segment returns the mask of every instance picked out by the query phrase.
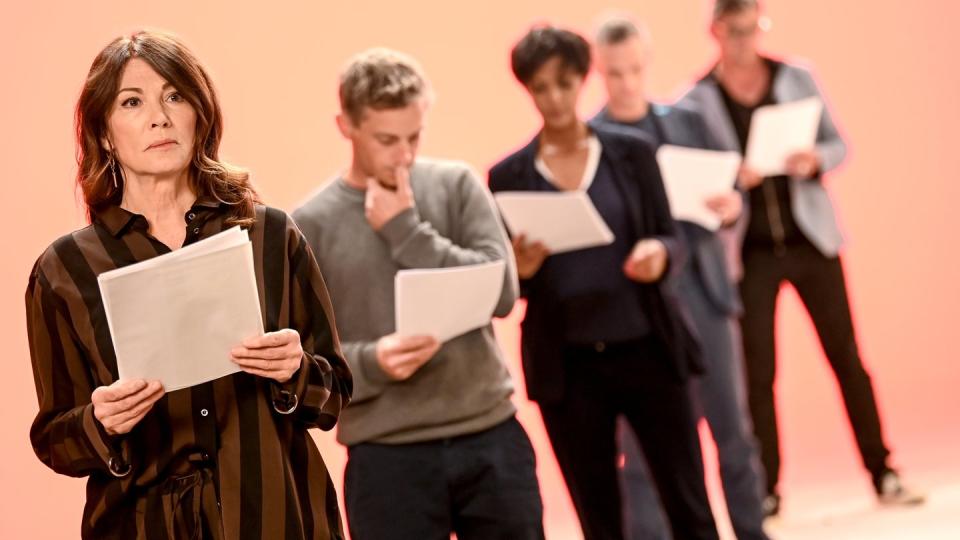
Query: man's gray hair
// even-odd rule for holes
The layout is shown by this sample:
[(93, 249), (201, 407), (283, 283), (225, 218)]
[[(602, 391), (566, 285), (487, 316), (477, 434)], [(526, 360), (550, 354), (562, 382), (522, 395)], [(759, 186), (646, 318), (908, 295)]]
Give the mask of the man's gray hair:
[(615, 45), (623, 42), (635, 36), (645, 43), (649, 41), (649, 33), (647, 29), (644, 25), (635, 23), (627, 17), (621, 16), (615, 16), (606, 19), (600, 25), (596, 33), (595, 40), (597, 46)]
[(717, 20), (728, 14), (737, 13), (750, 9), (758, 8), (758, 0), (715, 0), (713, 15), (713, 19)]

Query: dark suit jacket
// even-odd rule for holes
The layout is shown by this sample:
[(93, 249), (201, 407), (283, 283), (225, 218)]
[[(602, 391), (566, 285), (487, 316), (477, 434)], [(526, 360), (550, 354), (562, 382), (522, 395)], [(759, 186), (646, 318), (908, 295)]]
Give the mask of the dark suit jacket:
[[(719, 310), (728, 315), (738, 315), (742, 309), (738, 293), (728, 270), (724, 245), (718, 234), (732, 234), (732, 231), (713, 232), (692, 223), (682, 221), (677, 223), (687, 246), (689, 271), (693, 271), (708, 300)], [(647, 133), (656, 139), (656, 143), (713, 150), (720, 150), (720, 146), (712, 137), (701, 115), (695, 110), (683, 107), (652, 104), (650, 110), (651, 118), (658, 127), (658, 133)], [(590, 123), (615, 126), (624, 129), (644, 130), (615, 122), (602, 110)]]
[[(667, 247), (671, 263), (668, 272), (676, 272), (683, 262), (683, 243), (676, 238), (677, 232), (671, 216), (651, 141), (637, 134), (604, 126), (592, 126), (602, 146), (601, 160), (606, 160), (614, 172), (615, 181), (627, 208), (636, 238), (659, 238)], [(549, 257), (538, 273), (528, 280), (521, 280), (521, 293), (528, 301), (526, 315), (522, 325), (522, 358), (529, 399), (543, 403), (554, 402), (562, 397), (566, 378), (558, 301), (544, 290), (538, 277), (550, 267)], [(636, 284), (636, 293), (650, 321), (654, 334), (664, 346), (666, 353), (664, 360), (670, 362), (677, 380), (685, 380), (693, 372), (702, 372), (699, 343), (680, 309), (672, 289), (667, 283), (669, 276), (665, 276), (659, 282), (651, 284)], [(535, 168), (535, 160), (538, 150), (538, 139), (534, 138), (528, 145), (494, 166), (489, 173), (490, 191), (532, 191), (542, 178)]]

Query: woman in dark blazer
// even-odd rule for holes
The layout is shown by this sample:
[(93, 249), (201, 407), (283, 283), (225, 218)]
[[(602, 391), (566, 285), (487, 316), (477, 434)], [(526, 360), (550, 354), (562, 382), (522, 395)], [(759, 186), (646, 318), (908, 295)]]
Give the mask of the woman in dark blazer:
[(522, 326), (523, 365), (529, 397), (539, 404), (547, 431), (579, 516), (586, 539), (624, 538), (617, 473), (616, 417), (624, 415), (643, 444), (674, 534), (679, 538), (718, 538), (707, 500), (695, 417), (686, 388), (687, 375), (700, 369), (698, 345), (666, 283), (678, 266), (680, 247), (651, 145), (628, 132), (588, 125), (576, 116), (576, 102), (590, 63), (589, 47), (583, 38), (566, 30), (547, 27), (533, 29), (513, 48), (513, 72), (528, 91), (543, 119), (543, 128), (531, 143), (494, 166), (489, 173), (491, 191), (585, 191), (616, 237), (612, 244), (551, 256), (541, 244), (528, 242), (521, 233), (512, 239), (523, 293), (529, 303)]

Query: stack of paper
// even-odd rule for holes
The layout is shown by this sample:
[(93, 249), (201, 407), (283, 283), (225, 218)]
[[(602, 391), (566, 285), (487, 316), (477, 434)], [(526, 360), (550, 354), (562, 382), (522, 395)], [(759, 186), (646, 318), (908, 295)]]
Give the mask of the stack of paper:
[(773, 176), (785, 174), (787, 157), (796, 152), (812, 150), (816, 142), (816, 136), (824, 104), (817, 96), (786, 103), (760, 107), (752, 115), (749, 139), (747, 145), (745, 163), (762, 176)]
[(403, 336), (430, 335), (443, 342), (475, 329), (489, 324), (501, 295), (504, 280), (505, 266), (504, 260), (489, 263), (451, 268), (400, 270), (395, 277), (395, 302), (396, 332)]
[(116, 355), (120, 380), (138, 379), (160, 380), (168, 392), (202, 383), (239, 371), (239, 367), (230, 360), (230, 350), (249, 337), (264, 334), (251, 245), (246, 231), (236, 227), (170, 253), (102, 274), (97, 278)]
[(528, 242), (541, 242), (553, 254), (610, 244), (614, 241), (614, 236), (585, 191), (557, 192), (502, 192), (495, 194), (495, 199), (498, 204), (507, 227), (514, 236), (524, 234)]
[(722, 152), (681, 147), (669, 145), (662, 145), (657, 152), (657, 158), (672, 213), (675, 219), (692, 222), (710, 230), (717, 230), (721, 223), (715, 212), (708, 208), (705, 202), (709, 197), (730, 192), (734, 188), (741, 159), (737, 152)]

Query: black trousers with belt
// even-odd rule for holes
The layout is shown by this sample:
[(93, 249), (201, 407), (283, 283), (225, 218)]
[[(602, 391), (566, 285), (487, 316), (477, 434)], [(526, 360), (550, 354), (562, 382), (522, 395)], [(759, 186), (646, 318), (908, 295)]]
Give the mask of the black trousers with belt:
[(768, 493), (776, 493), (780, 469), (780, 454), (773, 386), (776, 372), (775, 334), (774, 326), (776, 305), (781, 286), (785, 281), (793, 285), (810, 316), (841, 391), (846, 410), (864, 465), (874, 478), (887, 469), (888, 450), (883, 440), (880, 421), (871, 380), (862, 363), (857, 346), (840, 257), (826, 257), (804, 238), (801, 243), (791, 244), (779, 252), (770, 247), (744, 246), (744, 275), (740, 288), (745, 310), (742, 327), (750, 409), (756, 434), (761, 446), (761, 458), (766, 471)]
[(617, 418), (622, 414), (630, 424), (642, 446), (674, 536), (685, 539), (714, 539), (718, 536), (705, 489), (703, 467), (695, 414), (686, 384), (678, 382), (673, 374), (665, 351), (653, 338), (627, 344), (611, 345), (599, 344), (595, 347), (567, 347), (565, 355), (566, 382), (563, 396), (559, 402), (540, 405), (545, 427), (577, 512), (586, 540), (624, 539), (624, 527), (618, 477)]

